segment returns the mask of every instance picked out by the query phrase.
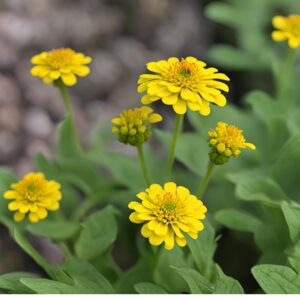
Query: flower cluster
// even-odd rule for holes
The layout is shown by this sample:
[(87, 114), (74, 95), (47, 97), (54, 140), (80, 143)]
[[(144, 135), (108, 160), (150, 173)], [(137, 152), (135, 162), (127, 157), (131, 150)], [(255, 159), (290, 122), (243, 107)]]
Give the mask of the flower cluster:
[(129, 203), (128, 207), (135, 211), (129, 216), (132, 223), (145, 223), (141, 229), (141, 233), (144, 237), (149, 239), (150, 244), (157, 246), (163, 243), (166, 249), (173, 249), (175, 241), (181, 248), (186, 245), (185, 233), (194, 239), (198, 239), (198, 232), (202, 231), (204, 227), (201, 221), (205, 218), (206, 208), (200, 200), (195, 196), (190, 194), (189, 190), (182, 186), (178, 186), (172, 182), (168, 182), (163, 187), (157, 184), (153, 184), (144, 192), (137, 194), (137, 198), (141, 201), (133, 201)]
[(275, 16), (272, 21), (273, 25), (276, 30), (272, 32), (272, 39), (275, 41), (283, 41), (288, 40), (288, 44), (290, 48), (295, 48), (299, 47), (300, 43), (300, 15), (290, 15), (287, 17), (279, 16)]
[(151, 138), (151, 134), (150, 125), (159, 122), (163, 119), (161, 115), (157, 113), (153, 113), (153, 109), (149, 107), (143, 106), (143, 107), (125, 110), (121, 113), (119, 117), (112, 119), (112, 123), (116, 125), (112, 128), (112, 132), (118, 134), (118, 138), (120, 142), (127, 144), (128, 143), (132, 145), (140, 145), (142, 144)]
[(209, 144), (212, 149), (210, 153), (210, 158), (213, 163), (218, 165), (223, 164), (227, 162), (231, 156), (237, 157), (241, 152), (240, 148), (248, 148), (254, 151), (256, 148), (254, 144), (246, 142), (245, 138), (243, 134), (243, 131), (236, 127), (228, 124), (224, 122), (218, 122), (217, 126), (215, 130), (210, 130), (208, 134), (209, 136)]
[(92, 58), (81, 53), (77, 53), (73, 50), (69, 48), (60, 48), (47, 52), (43, 52), (39, 54), (32, 57), (31, 63), (35, 65), (31, 70), (31, 74), (38, 77), (42, 79), (44, 83), (49, 84), (57, 80), (61, 79), (63, 83), (67, 86), (72, 86), (76, 84), (77, 80), (76, 75), (82, 77), (87, 76), (90, 72), (90, 68), (86, 65), (91, 62)]
[(223, 107), (226, 103), (226, 99), (221, 91), (228, 92), (229, 89), (227, 85), (219, 80), (230, 80), (225, 74), (221, 73), (215, 68), (206, 68), (206, 63), (200, 61), (193, 57), (188, 57), (180, 59), (172, 57), (167, 60), (162, 60), (155, 62), (151, 62), (147, 64), (147, 69), (154, 74), (142, 74), (138, 81), (138, 93), (146, 93), (141, 100), (143, 104), (149, 104), (160, 99), (164, 104), (173, 106), (174, 111), (178, 114), (185, 114), (188, 108), (193, 111), (197, 111), (202, 115), (207, 116), (210, 112), (210, 102)]
[(22, 221), (28, 212), (29, 215), (29, 220), (34, 223), (46, 218), (48, 214), (48, 210), (53, 211), (59, 209), (60, 205), (59, 202), (61, 199), (60, 184), (52, 180), (50, 181), (46, 180), (43, 173), (29, 173), (20, 181), (11, 185), (11, 190), (6, 191), (3, 196), (6, 199), (11, 200), (8, 206), (8, 210), (14, 211), (14, 220), (18, 222)]

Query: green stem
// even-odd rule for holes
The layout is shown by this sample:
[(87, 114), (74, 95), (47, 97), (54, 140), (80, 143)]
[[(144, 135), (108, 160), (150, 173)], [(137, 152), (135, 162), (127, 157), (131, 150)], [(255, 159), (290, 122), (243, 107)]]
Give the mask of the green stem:
[(164, 172), (165, 178), (168, 178), (169, 177), (172, 170), (174, 161), (174, 157), (175, 153), (177, 140), (182, 127), (184, 116), (185, 115), (177, 115), (175, 125), (173, 132), (173, 135), (171, 144), (167, 161), (165, 169), (165, 174)]
[(210, 179), (215, 165), (214, 163), (210, 161), (208, 165), (206, 173), (203, 179), (200, 184), (198, 193), (197, 195), (200, 200), (204, 194)]
[(143, 175), (147, 185), (149, 186), (151, 184), (151, 180), (147, 170), (147, 168), (144, 156), (143, 145), (141, 145), (143, 144), (135, 146), (137, 147), (138, 155), (142, 171)]
[(152, 278), (153, 282), (155, 282), (155, 278), (156, 272), (158, 265), (159, 261), (163, 248), (163, 247), (164, 246), (160, 245), (157, 250), (154, 254), (153, 262), (152, 267)]
[(289, 85), (289, 80), (291, 77), (291, 73), (295, 62), (296, 56), (296, 49), (290, 48), (289, 49), (283, 67), (279, 75), (278, 76), (278, 83), (277, 81), (278, 87), (278, 96), (279, 100), (283, 100), (287, 97), (287, 93)]
[(64, 84), (61, 80), (56, 81), (56, 85), (59, 89), (64, 102), (65, 107), (66, 111), (66, 116), (70, 118), (73, 132), (76, 142), (80, 150), (81, 148), (78, 136), (77, 137), (77, 132), (75, 124), (73, 111), (69, 94)]

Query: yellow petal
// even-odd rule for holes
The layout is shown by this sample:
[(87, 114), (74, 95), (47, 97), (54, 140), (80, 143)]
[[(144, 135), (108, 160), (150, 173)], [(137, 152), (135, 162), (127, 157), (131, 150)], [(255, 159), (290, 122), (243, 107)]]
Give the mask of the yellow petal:
[(38, 208), (37, 213), (37, 214), (39, 218), (39, 219), (43, 219), (47, 217), (48, 213), (46, 209), (44, 208)]
[(68, 73), (70, 74), (62, 74), (61, 77), (63, 81), (64, 84), (68, 86), (72, 86), (76, 84), (77, 80), (75, 75), (72, 73)]
[(187, 109), (187, 105), (186, 102), (180, 99), (178, 99), (177, 104), (176, 102), (173, 106), (173, 108), (176, 113), (181, 115), (186, 113)]
[(154, 96), (146, 95), (141, 98), (141, 103), (144, 104), (151, 104), (151, 103), (160, 99), (158, 96)]
[(54, 211), (59, 209), (60, 205), (58, 202), (54, 201), (46, 208), (49, 210)]
[(181, 98), (187, 100), (194, 102), (196, 101), (194, 94), (190, 89), (186, 88), (182, 88), (181, 91)]
[(147, 238), (151, 237), (149, 236), (152, 235), (152, 231), (148, 228), (148, 223), (147, 223), (143, 225), (141, 229), (141, 233), (143, 237)]
[(161, 244), (162, 244), (163, 240), (164, 242), (164, 237), (160, 236), (157, 235), (152, 232), (152, 233), (149, 238), (149, 241), (151, 245), (157, 246)]
[(165, 236), (167, 234), (168, 230), (168, 225), (161, 222), (158, 222), (160, 223), (156, 226), (154, 231), (156, 235), (163, 236)]
[(177, 185), (173, 182), (168, 182), (164, 184), (164, 188), (165, 192), (169, 193), (176, 194), (177, 189)]
[(8, 204), (8, 209), (11, 211), (15, 211), (19, 209), (20, 207), (20, 202), (17, 201), (13, 201)]
[(19, 222), (23, 220), (25, 216), (26, 215), (19, 212), (15, 212), (13, 217), (16, 222)]
[(181, 247), (187, 246), (186, 245), (187, 243), (185, 238), (178, 238), (176, 235), (175, 239), (176, 243)]
[(287, 37), (285, 33), (280, 31), (273, 31), (272, 34), (272, 38), (274, 41), (278, 41), (279, 42), (287, 39)]
[(170, 92), (175, 93), (179, 93), (181, 89), (181, 87), (169, 84), (167, 87)]
[(165, 248), (165, 249), (170, 250), (174, 248), (174, 233), (170, 226), (167, 234), (164, 238)]
[(32, 212), (29, 213), (29, 218), (30, 222), (35, 223), (37, 223), (39, 220), (39, 218), (37, 214)]
[(244, 145), (248, 148), (252, 150), (256, 150), (256, 146), (254, 144), (250, 143), (244, 143)]
[(14, 199), (17, 198), (18, 194), (17, 192), (12, 190), (7, 190), (9, 191), (6, 191), (3, 195), (4, 198), (10, 200), (10, 199)]
[(287, 28), (287, 18), (285, 17), (279, 16), (275, 16), (274, 18), (273, 16), (272, 22), (273, 26), (278, 29), (283, 29)]
[(163, 119), (161, 115), (156, 113), (155, 113), (151, 115), (150, 115), (148, 120), (149, 120), (150, 123), (154, 123), (161, 122)]
[(190, 102), (190, 100), (187, 104), (188, 106), (191, 111), (199, 111), (200, 107), (200, 104), (195, 102)]
[(138, 216), (138, 213), (134, 212), (130, 214), (129, 219), (132, 223), (136, 223), (137, 224), (145, 222), (143, 221), (145, 220), (141, 220)]
[(204, 100), (202, 105), (200, 105), (199, 112), (201, 115), (206, 116), (210, 114), (210, 109), (209, 102), (205, 101)]
[(300, 41), (296, 38), (293, 37), (288, 39), (288, 43), (290, 48), (295, 48), (299, 47), (300, 43)]
[(225, 96), (222, 94), (219, 95), (215, 97), (215, 101), (214, 101), (217, 105), (222, 107), (225, 106), (227, 101)]
[(86, 66), (72, 66), (72, 72), (76, 75), (81, 76), (79, 77), (84, 77), (88, 75), (90, 72), (90, 68)]
[(60, 76), (61, 75), (59, 71), (51, 71), (49, 75), (52, 80), (55, 80), (59, 78)]
[(171, 105), (175, 104), (178, 100), (178, 94), (176, 93), (174, 94), (172, 94), (168, 96), (162, 98), (162, 102), (167, 105)]

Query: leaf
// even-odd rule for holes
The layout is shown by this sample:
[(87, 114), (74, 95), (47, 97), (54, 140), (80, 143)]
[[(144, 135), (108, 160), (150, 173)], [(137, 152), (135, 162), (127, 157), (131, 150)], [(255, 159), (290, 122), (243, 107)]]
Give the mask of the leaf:
[(32, 290), (20, 282), (21, 277), (22, 278), (28, 278), (37, 277), (37, 275), (31, 273), (21, 272), (15, 272), (6, 274), (0, 276), (0, 289), (2, 289), (6, 291), (14, 294), (19, 293), (23, 294), (32, 293)]
[(261, 179), (251, 179), (247, 181), (242, 182), (236, 186), (236, 193), (239, 198), (243, 200), (252, 201), (260, 201), (266, 203), (272, 203), (279, 202), (283, 200), (288, 199), (288, 196), (284, 193), (279, 185), (275, 181), (270, 178), (265, 178)]
[(27, 225), (26, 229), (31, 233), (36, 235), (45, 236), (51, 239), (58, 240), (64, 240), (69, 239), (75, 235), (79, 230), (80, 227), (78, 223), (67, 221), (59, 221), (45, 220), (36, 224), (31, 224)]
[(213, 294), (243, 294), (244, 292), (243, 288), (242, 287), (238, 281), (224, 274), (220, 267), (218, 265), (216, 266), (217, 274), (216, 279), (214, 283), (214, 289)]
[(26, 238), (25, 238), (19, 230), (15, 229), (14, 232), (14, 238), (17, 243), (34, 261), (45, 270), (50, 277), (57, 280), (64, 282), (69, 282), (69, 278), (67, 276), (63, 271), (59, 265), (52, 265), (47, 262), (38, 252), (36, 249), (35, 250)]
[(79, 153), (80, 155), (80, 150), (74, 130), (73, 131), (72, 118), (69, 116), (67, 116), (64, 121), (61, 122), (58, 127), (59, 131), (58, 152), (59, 157), (76, 157)]
[(215, 215), (215, 219), (223, 225), (231, 229), (255, 233), (257, 229), (263, 225), (263, 223), (262, 222), (251, 214), (248, 213), (237, 209), (225, 209), (218, 211)]
[(213, 228), (207, 219), (204, 224), (204, 230), (199, 234), (199, 238), (195, 240), (188, 238), (187, 244), (191, 252), (194, 261), (200, 273), (204, 275), (208, 278), (211, 276), (214, 264), (213, 259), (216, 247), (215, 236), (215, 232)]
[(148, 282), (144, 282), (142, 283), (138, 283), (134, 285), (135, 290), (140, 294), (167, 294), (167, 292), (161, 287), (155, 284)]
[(208, 280), (195, 270), (190, 268), (184, 268), (172, 267), (185, 281), (188, 285), (191, 293), (194, 294), (205, 294), (210, 293), (213, 291), (213, 287)]
[(288, 141), (286, 143), (281, 150), (277, 159), (273, 165), (271, 172), (272, 177), (282, 188), (291, 199), (300, 200), (299, 187), (298, 189), (300, 174), (300, 168), (296, 167), (300, 165), (300, 136), (298, 135), (293, 137)]
[(288, 226), (291, 240), (295, 243), (299, 242), (300, 236), (300, 206), (295, 203), (296, 204), (283, 203), (281, 206)]
[(285, 266), (273, 265), (259, 265), (252, 268), (252, 273), (255, 278), (259, 284), (266, 293), (273, 294), (300, 294), (300, 283), (296, 273), (290, 268)]
[[(176, 158), (195, 174), (199, 175), (203, 175), (205, 173), (209, 157), (208, 154), (209, 150), (208, 143), (204, 140), (196, 133), (183, 133), (178, 137), (178, 141), (176, 146), (175, 155)], [(165, 146), (167, 150), (171, 141), (171, 134), (165, 132), (161, 130), (155, 130), (156, 134), (160, 140)]]
[(117, 234), (117, 224), (114, 216), (115, 210), (112, 206), (108, 206), (100, 211), (94, 213), (87, 218), (82, 225), (83, 228), (77, 241), (75, 245), (75, 250), (78, 257), (89, 260), (93, 259), (103, 254), (112, 244), (116, 240)]
[(149, 272), (149, 266), (148, 264), (149, 262), (142, 258), (139, 258), (139, 259), (136, 264), (119, 277), (119, 280), (117, 281), (116, 288), (119, 294), (132, 294), (135, 292), (134, 285), (139, 283), (139, 282), (143, 281), (147, 282), (147, 281), (151, 280)]
[(88, 289), (92, 290), (96, 293), (103, 293), (107, 294), (116, 293), (109, 281), (101, 274), (97, 270), (94, 266), (86, 261), (78, 259), (73, 259), (68, 261), (64, 264), (63, 268), (68, 275), (74, 280), (74, 285), (79, 287), (81, 286)]

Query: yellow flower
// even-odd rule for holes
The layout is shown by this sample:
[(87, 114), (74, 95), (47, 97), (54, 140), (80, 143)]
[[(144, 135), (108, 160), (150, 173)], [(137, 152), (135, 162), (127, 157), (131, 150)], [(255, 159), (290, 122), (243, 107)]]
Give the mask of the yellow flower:
[(42, 219), (46, 218), (48, 214), (48, 210), (54, 211), (59, 209), (59, 202), (61, 199), (60, 184), (53, 180), (50, 181), (46, 180), (43, 173), (29, 173), (18, 182), (11, 185), (11, 190), (6, 191), (3, 196), (6, 199), (11, 200), (8, 206), (9, 211), (14, 211), (14, 220), (18, 222), (22, 221), (27, 213), (29, 214), (29, 220), (33, 223), (35, 223)]
[(119, 117), (112, 119), (112, 123), (116, 125), (112, 128), (112, 132), (118, 134), (119, 141), (126, 144), (128, 143), (132, 145), (140, 145), (150, 139), (152, 134), (150, 128), (150, 124), (156, 123), (162, 121), (163, 118), (160, 114), (154, 113), (152, 108), (143, 106), (143, 107), (133, 109), (125, 110), (121, 113)]
[(278, 16), (273, 17), (272, 22), (276, 30), (272, 32), (272, 39), (275, 41), (281, 41), (288, 40), (288, 44), (290, 48), (295, 48), (299, 47), (300, 43), (300, 15), (289, 15), (288, 17)]
[(207, 209), (199, 199), (195, 196), (190, 194), (189, 190), (182, 186), (178, 186), (173, 182), (168, 182), (163, 187), (157, 184), (153, 184), (144, 192), (137, 194), (140, 202), (133, 201), (129, 203), (128, 207), (134, 211), (129, 218), (132, 223), (145, 223), (141, 229), (142, 236), (149, 239), (150, 244), (157, 246), (164, 243), (165, 248), (169, 250), (173, 249), (175, 241), (181, 248), (187, 244), (185, 236), (186, 234), (194, 239), (198, 239), (198, 232), (203, 231), (204, 225), (200, 220), (204, 220)]
[(226, 99), (220, 90), (228, 92), (228, 86), (219, 80), (230, 80), (224, 73), (216, 73), (219, 71), (215, 68), (205, 68), (206, 63), (200, 61), (193, 57), (188, 57), (180, 59), (172, 57), (167, 60), (162, 60), (155, 62), (151, 62), (147, 64), (147, 69), (155, 74), (142, 74), (138, 81), (138, 92), (148, 94), (142, 97), (142, 104), (149, 104), (160, 99), (164, 104), (173, 106), (174, 111), (178, 114), (185, 114), (188, 108), (193, 111), (197, 111), (204, 116), (209, 115), (210, 111), (210, 103), (216, 104), (223, 107), (226, 103)]
[(223, 164), (227, 162), (231, 156), (237, 157), (241, 153), (240, 148), (248, 148), (254, 151), (256, 148), (254, 144), (246, 142), (245, 138), (243, 134), (243, 131), (236, 127), (228, 124), (224, 122), (218, 122), (217, 126), (215, 130), (210, 130), (208, 133), (210, 139), (209, 143), (212, 150), (210, 153), (210, 160), (216, 164)]
[(32, 57), (31, 63), (35, 65), (31, 70), (31, 74), (38, 77), (42, 79), (44, 83), (49, 84), (56, 80), (61, 79), (66, 86), (72, 86), (76, 84), (77, 80), (76, 75), (82, 77), (87, 76), (90, 72), (90, 68), (86, 65), (90, 63), (92, 59), (88, 56), (86, 56), (82, 53), (78, 53), (69, 48), (60, 48), (47, 52), (43, 52), (39, 54)]

